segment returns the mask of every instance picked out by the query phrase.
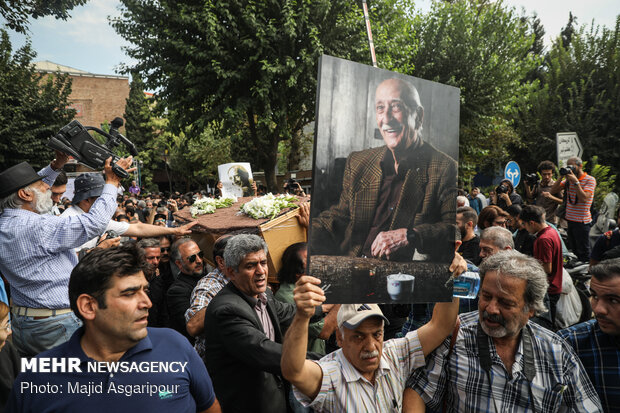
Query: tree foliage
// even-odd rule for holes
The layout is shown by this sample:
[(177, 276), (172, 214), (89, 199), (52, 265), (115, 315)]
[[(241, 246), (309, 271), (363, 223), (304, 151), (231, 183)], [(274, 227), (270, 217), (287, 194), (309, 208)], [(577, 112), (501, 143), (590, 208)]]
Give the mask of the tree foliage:
[(13, 53), (8, 33), (0, 28), (0, 171), (26, 160), (35, 167), (43, 166), (50, 161), (50, 150), (46, 145), (49, 138), (74, 117), (75, 110), (68, 108), (68, 99), (71, 89), (71, 79), (65, 75), (50, 76), (37, 73), (31, 63), (35, 55), (28, 43)]
[[(166, 170), (170, 175), (176, 189), (187, 190), (191, 187), (200, 186), (204, 187), (208, 180), (213, 180), (217, 178), (217, 165), (231, 161), (231, 141), (227, 138), (216, 139), (222, 132), (216, 123), (212, 123), (201, 129), (197, 130), (191, 127), (187, 127), (176, 133), (171, 128), (167, 113), (162, 109), (159, 101), (155, 98), (146, 97), (142, 80), (138, 74), (133, 73), (124, 116), (126, 121), (125, 125), (127, 137), (135, 144), (139, 151), (138, 159), (142, 162), (142, 183), (146, 189), (156, 190), (153, 180), (153, 171), (158, 170)], [(165, 154), (167, 158), (167, 163), (165, 163)]]
[(408, 58), (407, 65), (398, 69), (403, 72), (421, 78), (459, 87), (461, 91), (460, 125), (460, 177), (467, 181), (474, 175), (476, 170), (490, 170), (509, 157), (508, 144), (518, 145), (519, 137), (512, 128), (511, 119), (515, 107), (528, 93), (532, 83), (525, 82), (526, 75), (538, 67), (539, 57), (535, 52), (536, 35), (530, 33), (528, 22), (500, 1), (492, 3), (484, 0), (447, 2), (434, 1), (430, 12), (415, 14), (410, 24), (415, 30), (404, 34), (410, 36), (409, 44), (418, 44)]
[[(516, 117), (516, 123), (523, 142), (522, 149), (513, 149), (514, 154), (523, 160), (526, 167), (535, 169), (535, 163), (543, 159), (556, 159), (555, 137), (558, 132), (573, 131), (577, 133), (584, 147), (583, 160), (598, 156), (602, 164), (611, 165), (614, 173), (620, 172), (620, 122), (617, 117), (620, 112), (620, 16), (617, 17), (615, 29), (601, 28), (593, 24), (570, 31), (570, 36), (565, 33), (556, 39), (546, 57), (539, 88), (530, 94)], [(568, 25), (574, 24), (572, 15)]]
[[(191, 126), (199, 129), (214, 121), (220, 124), (226, 136), (233, 140), (245, 139), (255, 158), (257, 169), (264, 169), (268, 186), (275, 189), (275, 168), (279, 141), (289, 140), (314, 118), (317, 70), (317, 63), (321, 53), (356, 60), (364, 53), (364, 61), (368, 62), (363, 19), (359, 5), (348, 0), (257, 1), (253, 0), (194, 0), (181, 3), (174, 1), (123, 0), (122, 15), (112, 23), (117, 32), (132, 44), (127, 53), (139, 62), (134, 66), (143, 76), (148, 87), (158, 90), (162, 100), (176, 117), (171, 120), (181, 128)], [(382, 0), (376, 3), (386, 5), (385, 10), (393, 10), (397, 0)]]
[(65, 20), (69, 17), (68, 12), (75, 7), (84, 4), (89, 0), (0, 0), (0, 13), (6, 21), (7, 26), (11, 29), (21, 33), (26, 33), (28, 25), (28, 20), (30, 17), (37, 18), (49, 16)]

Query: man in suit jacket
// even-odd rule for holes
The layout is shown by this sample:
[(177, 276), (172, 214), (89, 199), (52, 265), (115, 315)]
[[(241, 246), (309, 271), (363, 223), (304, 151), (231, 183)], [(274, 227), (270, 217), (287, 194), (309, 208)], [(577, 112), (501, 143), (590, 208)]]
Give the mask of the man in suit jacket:
[(267, 246), (261, 237), (245, 234), (231, 237), (228, 241), (224, 254), (227, 275), (230, 281), (212, 300), (206, 310), (205, 319), (205, 362), (224, 412), (265, 412), (272, 413), (287, 412), (288, 407), (287, 398), (289, 386), (282, 377), (280, 366), (283, 337), (280, 324), (290, 324), (295, 313), (295, 305), (278, 302), (267, 285)]
[[(343, 180), (343, 186), (339, 202), (313, 220), (311, 234), (311, 253), (316, 254), (384, 257), (401, 261), (413, 259), (414, 249), (424, 254), (431, 254), (431, 258), (447, 259), (451, 256), (447, 241), (455, 238), (448, 227), (436, 223), (454, 224), (456, 210), (456, 188), (457, 164), (452, 158), (422, 140), (420, 135), (424, 113), (417, 91), (413, 85), (400, 79), (391, 78), (382, 82), (376, 89), (375, 104), (376, 120), (386, 146), (352, 153), (347, 160)], [(448, 251), (445, 257), (434, 254)]]

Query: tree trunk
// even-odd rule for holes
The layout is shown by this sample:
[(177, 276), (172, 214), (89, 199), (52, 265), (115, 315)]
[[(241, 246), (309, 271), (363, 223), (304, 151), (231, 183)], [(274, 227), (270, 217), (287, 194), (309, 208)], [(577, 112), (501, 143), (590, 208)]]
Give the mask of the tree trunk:
[(299, 165), (301, 160), (301, 149), (303, 134), (302, 130), (298, 130), (291, 138), (290, 145), (290, 151), (287, 164), (288, 170), (293, 171), (301, 169)]
[(266, 148), (261, 158), (262, 168), (264, 170), (266, 183), (265, 183), (267, 187), (269, 192), (275, 193), (280, 192), (280, 188), (278, 186), (276, 176), (276, 172), (278, 148), (278, 140), (277, 135), (271, 138), (270, 147)]

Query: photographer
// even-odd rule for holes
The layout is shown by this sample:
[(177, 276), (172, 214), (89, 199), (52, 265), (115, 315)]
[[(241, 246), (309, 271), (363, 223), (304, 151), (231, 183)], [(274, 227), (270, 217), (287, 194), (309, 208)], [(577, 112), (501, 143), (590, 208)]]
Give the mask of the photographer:
[(528, 203), (537, 205), (545, 209), (547, 220), (557, 225), (558, 218), (554, 215), (559, 204), (563, 202), (563, 192), (560, 188), (559, 193), (553, 193), (551, 190), (556, 181), (553, 178), (553, 174), (556, 169), (555, 164), (549, 160), (545, 160), (538, 165), (537, 170), (542, 178), (542, 181), (536, 173), (527, 174), (524, 181), (525, 193)]
[(522, 204), (522, 200), (521, 196), (514, 191), (514, 187), (510, 180), (504, 178), (500, 183), (494, 192), (492, 190), (490, 193), (491, 201), (491, 205), (495, 205), (505, 210), (509, 206), (515, 204), (520, 205)]
[(569, 246), (575, 253), (581, 262), (588, 262), (590, 253), (589, 238), (589, 232), (592, 221), (590, 210), (593, 201), (596, 184), (596, 179), (583, 171), (583, 164), (580, 158), (575, 157), (568, 160), (566, 168), (560, 168), (561, 179), (557, 180), (551, 189), (551, 193), (557, 193), (562, 189), (567, 190), (566, 205), (566, 214), (565, 218), (568, 223), (568, 240)]
[(285, 181), (283, 188), (285, 192), (294, 195), (302, 197), (305, 197), (306, 195), (298, 181), (292, 178), (290, 178), (286, 183)]

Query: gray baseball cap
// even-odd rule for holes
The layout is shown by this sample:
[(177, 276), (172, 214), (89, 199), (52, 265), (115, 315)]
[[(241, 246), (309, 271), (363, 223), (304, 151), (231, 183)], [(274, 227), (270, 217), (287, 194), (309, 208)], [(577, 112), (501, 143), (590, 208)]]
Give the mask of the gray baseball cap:
[(75, 179), (74, 186), (74, 196), (71, 203), (74, 205), (83, 200), (92, 197), (99, 197), (102, 193), (105, 182), (103, 176), (99, 173), (85, 173), (80, 175)]
[(389, 321), (383, 314), (381, 310), (377, 304), (342, 304), (337, 315), (337, 324), (340, 329), (343, 326), (349, 329), (355, 329), (365, 320), (370, 317), (379, 317), (383, 319), (387, 325), (389, 325)]

